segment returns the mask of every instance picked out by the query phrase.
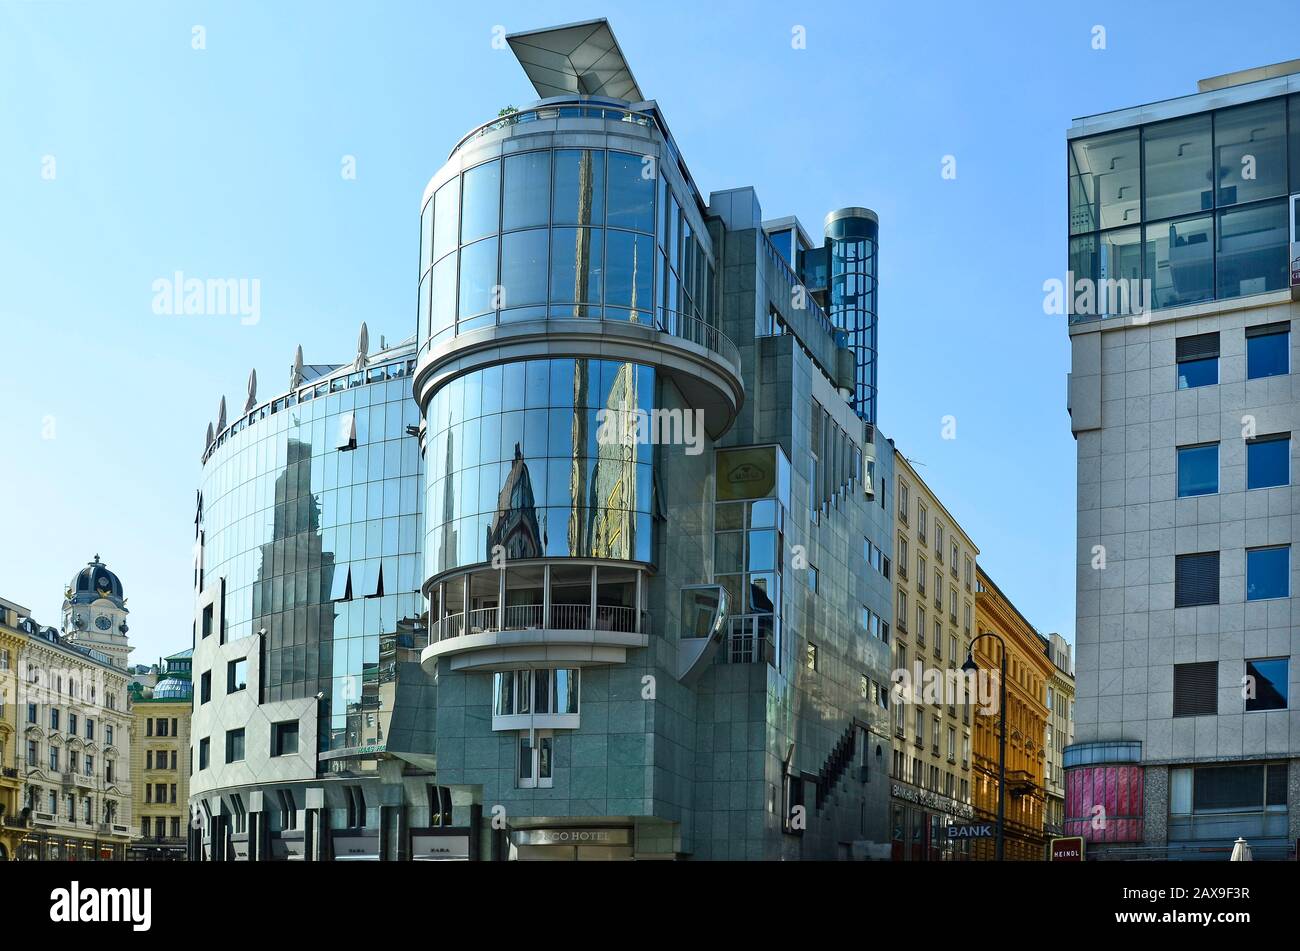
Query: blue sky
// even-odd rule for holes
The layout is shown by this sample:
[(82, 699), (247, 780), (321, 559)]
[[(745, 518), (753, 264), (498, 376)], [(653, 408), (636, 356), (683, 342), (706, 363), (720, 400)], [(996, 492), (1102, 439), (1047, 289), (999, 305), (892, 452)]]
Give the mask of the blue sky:
[[(257, 367), (263, 397), (283, 388), (296, 344), (303, 343), (307, 362), (340, 362), (352, 356), (360, 321), (394, 341), (414, 331), (420, 193), (458, 137), (505, 106), (535, 98), (511, 52), (492, 48), (493, 27), (512, 32), (607, 15), (645, 95), (658, 100), (702, 191), (753, 184), (768, 218), (795, 213), (815, 235), (826, 211), (845, 205), (870, 205), (881, 215), (881, 422), (981, 548), (980, 562), (1039, 629), (1073, 634), (1074, 449), (1064, 405), (1069, 346), (1062, 320), (1042, 314), (1042, 283), (1066, 268), (1064, 131), (1073, 117), (1191, 93), (1202, 77), (1296, 57), (1298, 6), (1281, 0), (1232, 9), (1214, 2), (945, 4), (791, 3), (525, 3), (0, 2), (0, 311), (5, 365), (0, 377), (0, 593), (56, 625), (64, 584), (97, 551), (124, 578), (139, 663), (190, 644), (192, 518), (204, 431), (223, 393), (237, 412), (250, 368)], [(260, 280), (261, 320), (154, 314), (152, 283), (179, 270), (188, 276)], [(957, 439), (940, 438), (943, 416), (957, 417)], [(806, 50), (791, 49), (794, 26), (806, 28)], [(940, 176), (944, 155), (956, 157), (956, 179)], [(1106, 49), (1092, 49), (1093, 26), (1106, 28)], [(204, 27), (205, 50), (191, 48), (194, 26)], [(356, 179), (340, 174), (345, 156), (355, 156)]]

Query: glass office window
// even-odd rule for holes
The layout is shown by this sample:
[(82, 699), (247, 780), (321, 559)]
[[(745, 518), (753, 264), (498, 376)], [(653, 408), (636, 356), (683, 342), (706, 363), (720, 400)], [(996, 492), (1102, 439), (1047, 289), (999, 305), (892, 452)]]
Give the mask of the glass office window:
[(604, 220), (604, 196), (605, 152), (601, 150), (570, 149), (554, 151), (554, 172), (553, 224), (600, 225)]
[(1218, 489), (1218, 444), (1178, 448), (1177, 453), (1177, 485), (1179, 497), (1195, 496), (1216, 493)]
[(1151, 282), (1154, 308), (1171, 307), (1212, 299), (1214, 295), (1214, 220), (1209, 216), (1192, 218), (1149, 225), (1144, 230), (1145, 278)]
[(432, 240), (433, 260), (437, 260), (447, 253), (455, 249), (458, 242), (459, 200), (459, 178), (454, 178), (438, 189), (434, 198), (433, 236)]
[(1288, 709), (1288, 693), (1289, 658), (1246, 660), (1246, 689), (1245, 708), (1247, 712)]
[[(550, 299), (554, 302), (571, 302), (599, 304), (601, 300), (603, 281), (603, 230), (595, 228), (556, 228), (552, 230), (550, 268)], [(586, 309), (573, 308), (572, 316), (587, 316)]]
[(1211, 210), (1213, 206), (1211, 135), (1211, 117), (1206, 114), (1147, 126), (1143, 129), (1145, 185), (1145, 220), (1149, 221)]
[(1178, 382), (1178, 389), (1185, 389), (1217, 384), (1218, 380), (1218, 357), (1213, 357), (1181, 361), (1177, 364)]
[(1288, 325), (1272, 326), (1265, 328), (1247, 328), (1246, 334), (1247, 356), (1247, 378), (1252, 379), (1287, 374), (1289, 370), (1289, 332)]
[(1288, 258), (1289, 230), (1287, 201), (1281, 201), (1218, 212), (1217, 269), (1218, 298), (1225, 299), (1281, 289), (1289, 286)]
[(608, 155), (608, 194), (607, 225), (612, 228), (624, 228), (654, 234), (655, 179), (652, 173), (656, 171), (654, 163), (645, 161), (641, 155), (612, 151)]
[(420, 266), (422, 272), (433, 259), (433, 244), (434, 214), (436, 198), (432, 198), (425, 205), (421, 214), (421, 227)]
[(502, 229), (506, 231), (548, 225), (550, 201), (550, 151), (532, 151), (507, 157), (504, 162)]
[(652, 236), (612, 230), (607, 232), (605, 303), (622, 308), (633, 308), (648, 313), (652, 307), (653, 291), (654, 240)]
[(1289, 142), (1290, 190), (1291, 194), (1300, 193), (1300, 95), (1290, 96), (1289, 107)]
[(549, 233), (546, 228), (514, 232), (503, 235), (501, 241), (501, 280), (502, 296), (501, 305), (503, 309), (533, 304), (542, 304), (546, 302), (548, 273), (548, 247)]
[(1276, 546), (1266, 548), (1248, 549), (1246, 555), (1247, 601), (1289, 597), (1289, 546)]
[(1218, 206), (1239, 204), (1284, 194), (1287, 189), (1286, 126), (1285, 101), (1280, 98), (1221, 110), (1214, 114), (1215, 147), (1217, 154)]
[(460, 254), (459, 299), (459, 316), (461, 320), (494, 309), (493, 289), (497, 284), (497, 240), (494, 236), (463, 247)]
[(498, 231), (500, 219), (500, 167), (498, 162), (491, 161), (466, 171), (463, 176), (461, 211), (461, 231), (460, 240), (462, 245)]
[(1131, 129), (1071, 142), (1069, 158), (1069, 204), (1070, 232), (1074, 234), (1138, 223), (1140, 219), (1139, 133), (1137, 129)]
[(1143, 308), (1143, 302), (1136, 299), (1140, 293), (1142, 273), (1142, 247), (1141, 228), (1133, 227), (1100, 234), (1096, 312), (1106, 316), (1137, 313)]
[(457, 256), (453, 254), (441, 259), (432, 269), (430, 325), (429, 337), (435, 337), (454, 326), (456, 310), (456, 294)]
[(1288, 485), (1290, 481), (1289, 472), (1289, 434), (1262, 436), (1247, 442), (1247, 489), (1283, 486)]

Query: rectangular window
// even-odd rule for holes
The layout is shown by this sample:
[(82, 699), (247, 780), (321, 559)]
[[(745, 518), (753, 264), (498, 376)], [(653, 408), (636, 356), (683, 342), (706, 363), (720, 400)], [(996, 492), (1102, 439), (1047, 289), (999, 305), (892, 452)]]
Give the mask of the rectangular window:
[(1288, 709), (1288, 697), (1289, 658), (1246, 660), (1245, 707), (1247, 712)]
[(199, 745), (199, 769), (203, 770), (208, 767), (209, 759), (210, 742), (209, 738), (201, 738)]
[(228, 662), (227, 669), (227, 693), (232, 693), (244, 690), (247, 686), (247, 657)]
[(1245, 332), (1247, 352), (1247, 380), (1287, 374), (1289, 370), (1289, 323), (1285, 322), (1246, 328)]
[(1217, 332), (1177, 338), (1176, 342), (1177, 356), (1177, 389), (1184, 389), (1217, 384), (1218, 378), (1219, 336)]
[(243, 728), (226, 731), (226, 751), (225, 760), (227, 764), (244, 760), (245, 750), (245, 732)]
[(1181, 717), (1217, 714), (1218, 683), (1217, 662), (1174, 664), (1173, 717)]
[(1266, 548), (1248, 549), (1246, 553), (1246, 566), (1247, 600), (1251, 601), (1289, 597), (1289, 546), (1275, 546)]
[(203, 608), (202, 615), (202, 637), (206, 638), (210, 636), (212, 632), (214, 618), (213, 611), (213, 605), (209, 604)]
[(200, 691), (200, 703), (205, 704), (209, 702), (211, 698), (211, 671), (201, 674)]
[(806, 645), (805, 664), (808, 669), (813, 670), (817, 670), (817, 645), (811, 642)]
[(1187, 497), (1218, 493), (1219, 447), (1216, 443), (1212, 444), (1183, 447), (1177, 448), (1177, 497)]
[(1247, 489), (1284, 486), (1290, 483), (1289, 468), (1289, 432), (1256, 437), (1247, 441)]
[(297, 720), (277, 723), (273, 725), (273, 751), (272, 755), (276, 757), (298, 753), (299, 731), (299, 725)]
[(1219, 604), (1219, 552), (1176, 555), (1175, 564), (1175, 608), (1183, 607)]

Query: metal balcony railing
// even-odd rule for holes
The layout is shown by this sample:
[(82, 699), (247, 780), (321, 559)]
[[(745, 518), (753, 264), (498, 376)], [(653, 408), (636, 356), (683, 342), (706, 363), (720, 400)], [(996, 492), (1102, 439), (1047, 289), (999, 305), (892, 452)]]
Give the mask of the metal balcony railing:
[(443, 617), (431, 623), (431, 640), (435, 642), (464, 635), (545, 628), (555, 630), (598, 630), (637, 633), (648, 629), (648, 614), (633, 607), (597, 605), (594, 612), (589, 604), (551, 604), (549, 621), (541, 604), (480, 608)]

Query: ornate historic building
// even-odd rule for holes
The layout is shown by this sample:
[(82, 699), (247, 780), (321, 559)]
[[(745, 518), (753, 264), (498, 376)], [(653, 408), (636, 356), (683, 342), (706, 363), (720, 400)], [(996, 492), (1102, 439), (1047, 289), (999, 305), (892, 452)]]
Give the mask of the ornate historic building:
[(186, 856), (189, 824), (188, 817), (190, 724), (193, 705), (191, 674), (192, 648), (163, 659), (148, 672), (154, 683), (133, 683), (130, 688), (133, 725), (131, 769), (135, 823), (128, 858), (140, 860), (183, 860)]

